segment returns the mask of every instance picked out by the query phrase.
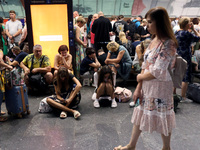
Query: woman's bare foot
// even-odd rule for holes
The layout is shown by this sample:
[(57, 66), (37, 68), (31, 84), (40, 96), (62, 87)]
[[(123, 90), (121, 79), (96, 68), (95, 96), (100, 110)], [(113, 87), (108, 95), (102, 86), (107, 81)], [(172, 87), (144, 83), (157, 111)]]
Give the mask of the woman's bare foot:
[(135, 150), (135, 148), (130, 146), (131, 145), (127, 145), (123, 147), (121, 145), (119, 146), (114, 148), (114, 150)]
[(4, 115), (7, 114), (3, 111), (1, 111), (0, 115)]

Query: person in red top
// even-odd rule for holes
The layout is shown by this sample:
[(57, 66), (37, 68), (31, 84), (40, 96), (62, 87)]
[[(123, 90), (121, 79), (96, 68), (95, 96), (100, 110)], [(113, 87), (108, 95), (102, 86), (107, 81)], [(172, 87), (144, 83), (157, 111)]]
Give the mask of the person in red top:
[(90, 27), (91, 39), (91, 44), (94, 49), (94, 42), (95, 34), (91, 32), (92, 28), (92, 26), (95, 20), (98, 19), (98, 14), (94, 14), (92, 20)]

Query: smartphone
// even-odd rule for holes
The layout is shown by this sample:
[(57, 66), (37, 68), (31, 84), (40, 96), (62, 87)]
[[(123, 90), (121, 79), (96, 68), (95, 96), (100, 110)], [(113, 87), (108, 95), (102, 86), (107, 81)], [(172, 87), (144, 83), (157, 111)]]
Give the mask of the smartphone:
[(138, 97), (135, 103), (135, 107), (136, 107), (140, 105), (140, 101)]

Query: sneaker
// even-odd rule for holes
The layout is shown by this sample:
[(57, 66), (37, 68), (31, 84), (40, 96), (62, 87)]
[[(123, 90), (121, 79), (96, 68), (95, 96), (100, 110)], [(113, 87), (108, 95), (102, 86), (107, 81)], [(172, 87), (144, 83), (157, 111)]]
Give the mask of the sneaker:
[(116, 99), (112, 100), (111, 106), (112, 108), (116, 108), (117, 106), (117, 102), (114, 100)]
[(92, 96), (92, 100), (95, 101), (96, 99), (96, 93), (94, 92)]
[(130, 108), (131, 107), (134, 107), (135, 105), (135, 103), (133, 101), (129, 103)]
[(97, 101), (96, 99), (93, 103), (93, 104), (95, 108), (99, 108), (100, 106), (98, 99)]

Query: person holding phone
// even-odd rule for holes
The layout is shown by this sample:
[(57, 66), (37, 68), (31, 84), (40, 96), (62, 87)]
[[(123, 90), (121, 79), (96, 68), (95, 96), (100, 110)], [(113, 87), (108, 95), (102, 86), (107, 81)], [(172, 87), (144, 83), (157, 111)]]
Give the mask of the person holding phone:
[(137, 80), (138, 84), (134, 92), (133, 96), (133, 100), (136, 101), (138, 97), (140, 100), (140, 105), (134, 108), (132, 119), (133, 126), (132, 135), (129, 143), (125, 147), (119, 146), (114, 148), (114, 150), (135, 150), (138, 139), (142, 131), (146, 131), (150, 133), (154, 131), (160, 133), (162, 138), (163, 144), (162, 150), (170, 150), (170, 142), (172, 130), (175, 126), (175, 115), (173, 107), (173, 83), (170, 75), (167, 67), (174, 68), (175, 62), (175, 57), (177, 42), (175, 37), (170, 23), (168, 14), (165, 8), (161, 7), (157, 7), (149, 10), (145, 16), (148, 23), (147, 27), (149, 32), (154, 36), (144, 55), (144, 61), (142, 64), (142, 69), (141, 73), (137, 75)]
[(94, 102), (94, 104), (93, 102), (95, 108), (99, 108), (100, 106), (99, 101), (100, 97), (104, 97), (107, 96), (111, 97), (111, 107), (113, 108), (117, 107), (117, 104), (115, 100), (114, 94), (114, 90), (113, 75), (111, 68), (108, 66), (103, 66), (101, 70), (99, 71), (98, 76), (98, 85), (96, 91), (96, 98)]

